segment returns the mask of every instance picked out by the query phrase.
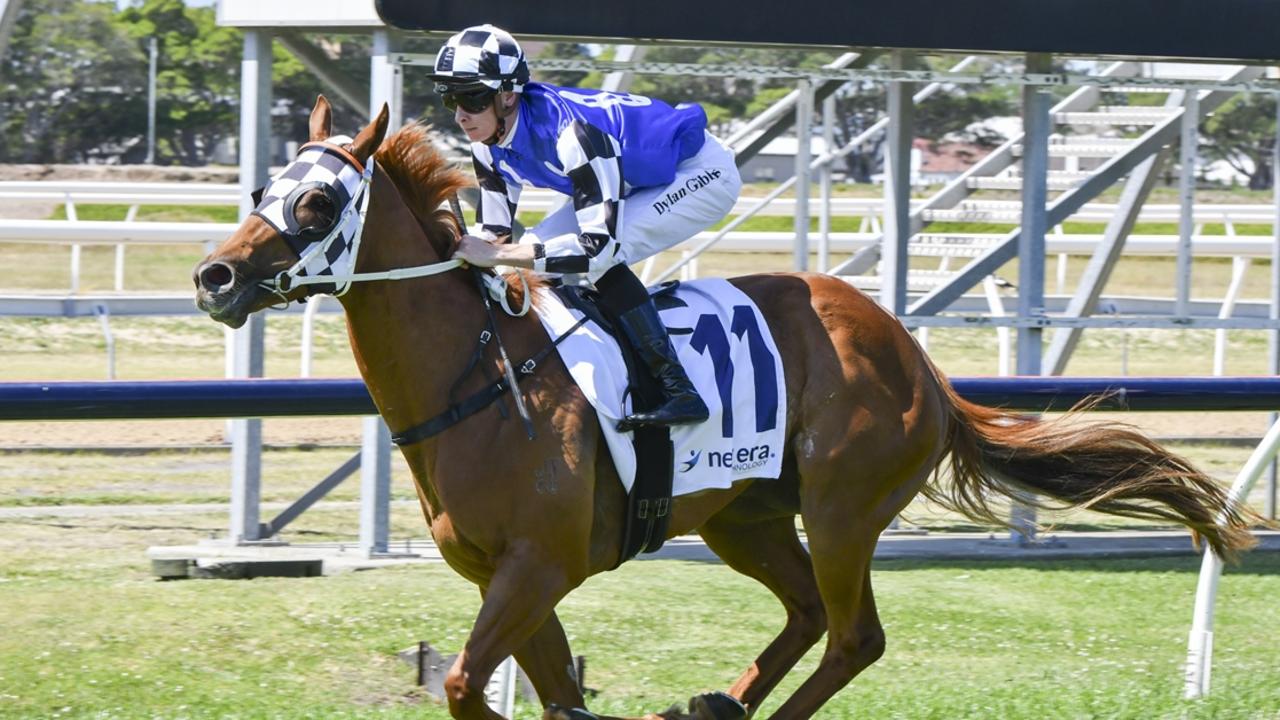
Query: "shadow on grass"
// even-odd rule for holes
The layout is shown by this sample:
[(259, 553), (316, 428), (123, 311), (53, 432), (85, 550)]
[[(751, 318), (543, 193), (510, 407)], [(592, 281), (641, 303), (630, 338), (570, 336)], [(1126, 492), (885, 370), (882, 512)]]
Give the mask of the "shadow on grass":
[[(999, 570), (1008, 569), (1026, 569), (1047, 572), (1108, 572), (1132, 574), (1137, 573), (1177, 573), (1198, 574), (1202, 558), (1198, 555), (1157, 555), (1118, 557), (1065, 558), (1037, 557), (1029, 549), (1026, 557), (1008, 558), (936, 557), (892, 558), (876, 559), (872, 566), (873, 572), (889, 572), (937, 569)], [(1280, 575), (1280, 552), (1268, 550), (1244, 554), (1240, 564), (1226, 566), (1225, 575), (1244, 575), (1267, 576)], [(717, 558), (663, 558), (667, 562), (700, 564), (722, 564)]]
[[(1179, 573), (1198, 574), (1202, 560), (1198, 555), (1144, 557), (1047, 559), (1025, 558), (961, 559), (939, 558), (917, 558), (876, 560), (872, 570), (883, 572), (962, 568), (975, 570), (1032, 569), (1048, 572), (1067, 572), (1166, 573)], [(1240, 565), (1226, 566), (1225, 575), (1254, 575), (1261, 576), (1280, 575), (1280, 552), (1265, 551), (1243, 555)]]

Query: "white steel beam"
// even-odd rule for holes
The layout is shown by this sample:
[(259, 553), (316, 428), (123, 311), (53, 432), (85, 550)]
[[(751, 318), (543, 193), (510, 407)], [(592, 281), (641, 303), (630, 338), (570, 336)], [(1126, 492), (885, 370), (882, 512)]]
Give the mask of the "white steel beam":
[[(615, 71), (607, 74), (602, 82), (601, 89), (608, 92), (623, 93), (627, 92), (634, 78), (634, 74), (628, 71)], [(631, 45), (616, 45), (615, 54), (615, 59), (621, 62), (637, 62), (642, 59), (646, 51), (646, 46)]]
[[(1018, 294), (1017, 315), (1021, 318), (1044, 317), (1045, 237), (1049, 227), (1046, 214), (1048, 159), (1048, 139), (1051, 123), (1049, 111), (1050, 96), (1038, 86), (1024, 86), (1022, 96), (1023, 133), (1022, 152), (1021, 231), (1018, 237)], [(1039, 375), (1041, 370), (1043, 329), (1035, 325), (1017, 328), (1016, 345), (1016, 370), (1018, 375)], [(1011, 510), (1011, 540), (1020, 544), (1034, 542), (1037, 534), (1035, 508), (1030, 497), (1017, 492)], [(1026, 72), (1041, 72), (1051, 68), (1050, 56), (1042, 54), (1027, 54)]]
[[(833, 161), (822, 164), (820, 171), (820, 204), (819, 227), (818, 271), (826, 273), (830, 264), (830, 246), (831, 232), (830, 228), (833, 172)], [(822, 120), (824, 147), (824, 152), (831, 153), (834, 146), (835, 98), (832, 94), (822, 101)]]
[[(390, 431), (381, 417), (371, 416), (363, 419), (363, 437), (361, 455), (360, 546), (366, 557), (388, 552), (389, 532), (389, 509), (391, 485), (390, 467), (391, 449)], [(388, 106), (390, 114), (389, 127), (394, 130), (401, 125), (401, 102), (398, 77), (402, 71), (400, 66), (390, 61), (392, 38), (388, 30), (374, 30), (371, 57), (369, 106), (372, 113), (380, 112), (384, 102)]]
[[(271, 95), (272, 37), (267, 30), (250, 29), (244, 32), (241, 84), (239, 155), (241, 197), (240, 202), (240, 219), (245, 219), (255, 207), (250, 193), (268, 181)], [(262, 419), (232, 419), (229, 424), (232, 446), (232, 475), (230, 537), (232, 544), (262, 539), (260, 520)], [(233, 333), (233, 377), (263, 377), (265, 315), (254, 312), (242, 328)]]
[[(184, 245), (221, 242), (239, 227), (236, 223), (175, 223), (114, 221), (6, 220), (0, 226), (0, 242), (21, 244), (144, 245)], [(794, 231), (731, 231), (723, 234), (719, 231), (702, 231), (672, 249), (693, 250), (718, 238), (715, 250), (726, 252), (788, 252), (793, 248)], [(1194, 235), (1192, 248), (1196, 256), (1269, 258), (1274, 244), (1270, 236), (1234, 235)], [(1177, 235), (1131, 235), (1123, 250), (1125, 255), (1173, 257), (1177, 253)], [(1085, 255), (1092, 252), (1105, 236), (1099, 233), (1067, 234), (1052, 233), (1047, 240), (1046, 252)], [(835, 251), (854, 252), (876, 246), (882, 241), (882, 232), (830, 232), (831, 249)], [(939, 237), (974, 240), (972, 255), (979, 256), (989, 247), (1003, 241), (1004, 235), (948, 233)], [(910, 252), (919, 255), (929, 254), (921, 243), (913, 242)], [(935, 236), (923, 234), (915, 236), (916, 240)]]
[(392, 50), (392, 37), (388, 30), (374, 30), (371, 53), (369, 101), (366, 117), (371, 119), (381, 108), (384, 103), (389, 107), (388, 135), (402, 125), (401, 99), (397, 91), (400, 86), (397, 76), (402, 72), (400, 66), (390, 61)]
[(809, 204), (811, 148), (811, 143), (814, 109), (814, 89), (808, 80), (800, 80), (797, 88), (798, 98), (795, 115), (797, 146), (795, 161), (796, 193), (796, 211), (794, 220), (795, 238), (793, 252), (793, 271), (804, 271), (808, 270), (809, 248), (809, 229), (810, 219)]
[[(908, 245), (913, 231), (910, 218), (911, 156), (913, 132), (912, 86), (902, 82), (894, 82), (889, 84), (887, 113), (889, 121), (884, 154), (884, 189), (885, 209), (882, 223), (885, 229), (881, 259), (881, 305), (896, 315), (904, 314), (907, 302)], [(910, 60), (910, 54), (896, 49), (892, 54), (892, 69), (901, 70)]]
[(1176, 314), (1185, 314), (1190, 294), (1191, 272), (1191, 240), (1194, 230), (1195, 179), (1198, 136), (1198, 92), (1186, 92), (1184, 113), (1182, 117), (1180, 147), (1180, 180), (1179, 189), (1180, 209), (1179, 228), (1180, 240), (1176, 264), (1175, 280)]
[[(1070, 316), (1090, 315), (1095, 309), (1101, 292), (1123, 252), (1133, 227), (1169, 153), (1166, 145), (1152, 157), (1140, 164), (1130, 176), (1123, 189), (1117, 212), (1108, 223), (1102, 240), (1095, 249), (1066, 313)], [(1054, 333), (1043, 368), (1043, 375), (1061, 375), (1080, 340), (1081, 330), (1065, 329)], [(1170, 94), (1165, 106), (1175, 106), (1182, 101), (1181, 92)], [(1189, 249), (1191, 237), (1188, 233), (1186, 240)], [(1183, 111), (1189, 113), (1192, 106), (1187, 106)]]
[(370, 117), (367, 99), (371, 94), (367, 85), (345, 74), (325, 52), (304, 37), (298, 30), (281, 30), (275, 38), (332, 92), (334, 100), (342, 103), (362, 117)]
[[(1076, 317), (1059, 317), (1051, 316), (1031, 318), (1007, 317), (993, 317), (989, 315), (905, 315), (899, 319), (907, 328), (928, 327), (967, 328), (1036, 327), (1041, 328), (1077, 328), (1212, 329), (1245, 330), (1280, 330), (1280, 321), (1264, 317), (1241, 317), (1221, 318), (1196, 315), (1188, 318), (1180, 318), (1166, 315), (1111, 315)], [(1172, 307), (1172, 302), (1167, 300), (1166, 307)], [(1160, 304), (1157, 300), (1149, 304)], [(1138, 304), (1148, 304), (1139, 300)]]
[[(529, 61), (532, 69), (568, 72), (604, 72), (625, 71), (639, 74), (793, 80), (807, 78), (816, 83), (824, 81), (857, 81), (926, 83), (937, 82), (958, 85), (990, 84), (1051, 87), (1086, 87), (1114, 91), (1156, 91), (1174, 88), (1238, 92), (1280, 92), (1280, 80), (1260, 79), (1258, 75), (1247, 78), (1141, 77), (1124, 78), (1108, 74), (987, 72), (976, 73), (926, 70), (881, 70), (830, 65), (820, 68), (811, 68), (732, 64), (662, 63), (627, 63), (609, 60), (540, 58)], [(395, 60), (408, 65), (432, 65), (435, 55), (398, 53)]]
[[(1280, 178), (1280, 97), (1279, 93), (1273, 98), (1276, 102), (1277, 114), (1276, 137), (1273, 141), (1272, 168), (1274, 208), (1272, 247), (1270, 262), (1271, 296), (1269, 310), (1269, 317), (1280, 322)], [(1277, 515), (1277, 464), (1274, 457), (1269, 464), (1265, 499), (1265, 518), (1275, 521)], [(1280, 376), (1280, 331), (1269, 332), (1269, 366), (1271, 374)], [(1273, 425), (1280, 421), (1280, 414), (1271, 413), (1269, 419)]]
[[(1048, 209), (1047, 227), (1053, 227), (1075, 213), (1090, 199), (1127, 174), (1141, 162), (1170, 142), (1178, 132), (1181, 119), (1180, 113), (1150, 129), (1137, 140), (1130, 151), (1109, 160), (1076, 188), (1057, 198)], [(957, 297), (1014, 257), (1020, 231), (1015, 229), (983, 256), (973, 261), (958, 273), (951, 283), (930, 293), (909, 308), (910, 314), (933, 314), (941, 311)], [(1200, 113), (1202, 117), (1228, 99), (1234, 93), (1212, 92), (1200, 98)], [(1260, 67), (1245, 67), (1236, 72), (1234, 77), (1255, 77), (1265, 70)]]
[(391, 442), (389, 429), (380, 416), (372, 416), (363, 418), (363, 437), (361, 451), (361, 487), (360, 504), (361, 508), (359, 536), (361, 550), (368, 556), (387, 552), (390, 534), (389, 523), (389, 507), (391, 491), (390, 466)]

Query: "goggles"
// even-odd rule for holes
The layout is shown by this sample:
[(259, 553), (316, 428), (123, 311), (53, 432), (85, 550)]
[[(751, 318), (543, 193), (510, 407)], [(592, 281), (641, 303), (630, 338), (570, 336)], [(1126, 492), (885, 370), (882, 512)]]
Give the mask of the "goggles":
[(437, 86), (437, 90), (441, 95), (443, 105), (450, 111), (455, 111), (460, 107), (468, 113), (475, 114), (487, 110), (492, 104), (497, 92), (488, 88), (484, 88), (467, 91), (454, 91), (446, 86)]

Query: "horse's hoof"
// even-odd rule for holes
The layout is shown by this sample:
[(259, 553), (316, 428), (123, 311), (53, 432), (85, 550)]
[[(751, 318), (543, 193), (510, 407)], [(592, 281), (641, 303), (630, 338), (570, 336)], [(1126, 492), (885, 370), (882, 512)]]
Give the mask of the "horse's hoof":
[(600, 720), (598, 716), (584, 709), (578, 708), (565, 708), (551, 703), (544, 712), (543, 720)]
[(711, 692), (692, 697), (689, 702), (689, 709), (690, 717), (699, 720), (745, 720), (748, 716), (748, 710), (740, 701), (724, 692)]

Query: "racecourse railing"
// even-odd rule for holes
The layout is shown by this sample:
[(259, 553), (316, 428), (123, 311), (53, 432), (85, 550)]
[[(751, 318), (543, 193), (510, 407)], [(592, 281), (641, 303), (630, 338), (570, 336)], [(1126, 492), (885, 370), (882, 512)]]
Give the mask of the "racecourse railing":
[[(235, 184), (192, 183), (42, 181), (0, 181), (0, 200), (15, 200), (75, 206), (82, 204), (114, 204), (131, 206), (178, 205), (237, 206), (240, 198), (239, 186)], [(1274, 204), (1197, 204), (1194, 208), (1194, 223), (1270, 224), (1274, 219)], [(869, 217), (882, 215), (884, 200), (879, 197), (833, 197), (831, 201), (831, 213), (837, 216)], [(520, 209), (541, 212), (559, 207), (561, 200), (555, 192), (528, 188), (521, 196)], [(1180, 217), (1180, 206), (1173, 204), (1146, 204), (1139, 215), (1140, 222), (1177, 222)], [(1112, 203), (1088, 203), (1071, 219), (1085, 221), (1108, 221), (1115, 213), (1117, 206)], [(758, 214), (794, 216), (796, 199), (781, 197), (770, 201)], [(731, 214), (739, 214), (759, 201), (760, 197), (742, 196)], [(913, 206), (924, 204), (924, 199), (913, 200)], [(815, 208), (817, 204), (815, 197), (809, 200)]]
[[(239, 185), (200, 183), (0, 182), (0, 199), (64, 204), (68, 220), (6, 220), (0, 224), (0, 242), (71, 245), (69, 287), (65, 292), (7, 291), (0, 295), (0, 315), (35, 316), (97, 316), (107, 329), (110, 315), (185, 314), (196, 312), (186, 293), (124, 292), (125, 247), (129, 245), (214, 245), (235, 231), (235, 223), (140, 222), (134, 218), (142, 205), (233, 205), (239, 202)], [(1270, 236), (1236, 235), (1236, 224), (1270, 224), (1276, 211), (1272, 205), (1201, 204), (1194, 207), (1194, 222), (1199, 226), (1191, 244), (1196, 257), (1230, 257), (1234, 260), (1231, 283), (1220, 301), (1199, 300), (1187, 308), (1196, 327), (1220, 328), (1214, 343), (1215, 374), (1225, 373), (1226, 328), (1267, 328), (1266, 309), (1261, 303), (1238, 303), (1252, 258), (1270, 258), (1274, 242)], [(681, 279), (697, 277), (696, 249), (715, 241), (717, 251), (790, 253), (794, 243), (793, 232), (731, 231), (702, 232), (674, 249), (684, 255)], [(862, 218), (857, 232), (828, 232), (828, 250), (853, 253), (879, 240), (883, 198), (832, 198), (830, 215)], [(115, 245), (114, 293), (85, 293), (81, 291), (81, 247), (88, 245)], [(1046, 238), (1046, 252), (1057, 257), (1058, 294), (1065, 291), (1067, 256), (1091, 254), (1102, 236), (1095, 234), (1066, 234), (1060, 228)], [(1174, 256), (1179, 248), (1177, 235), (1131, 235), (1124, 246), (1127, 255)], [(743, 197), (738, 202), (733, 214), (794, 215), (796, 199)], [(1104, 304), (1114, 314), (1129, 314), (1136, 300), (1152, 315), (1172, 319), (1175, 302), (1152, 298), (1107, 298)], [(78, 221), (77, 204), (128, 204), (126, 221)], [(522, 195), (522, 209), (545, 213), (559, 206), (556, 194), (535, 189)], [(1139, 214), (1142, 222), (1172, 222), (1179, 218), (1179, 205), (1145, 205)], [(1107, 221), (1117, 212), (1115, 204), (1090, 202), (1072, 217), (1078, 221)], [(973, 308), (973, 297), (959, 300), (952, 310), (1002, 315), (1002, 308), (989, 307), (991, 298)], [(1104, 314), (1082, 320), (1084, 326), (1113, 327), (1118, 322)], [(307, 335), (314, 310), (336, 311), (337, 303), (327, 303), (321, 308), (313, 306), (304, 321), (303, 335)], [(1222, 223), (1225, 235), (1200, 233), (1206, 223)], [(927, 343), (927, 328), (920, 337)]]
[[(83, 382), (0, 382), (0, 420), (68, 420), (367, 415), (377, 413), (362, 380), (357, 379), (230, 379), (216, 380)], [(1146, 411), (1257, 411), (1280, 410), (1280, 376), (1249, 377), (951, 377), (951, 383), (960, 395), (979, 404), (1029, 411), (1066, 410), (1092, 398), (1098, 401), (1091, 409)]]

